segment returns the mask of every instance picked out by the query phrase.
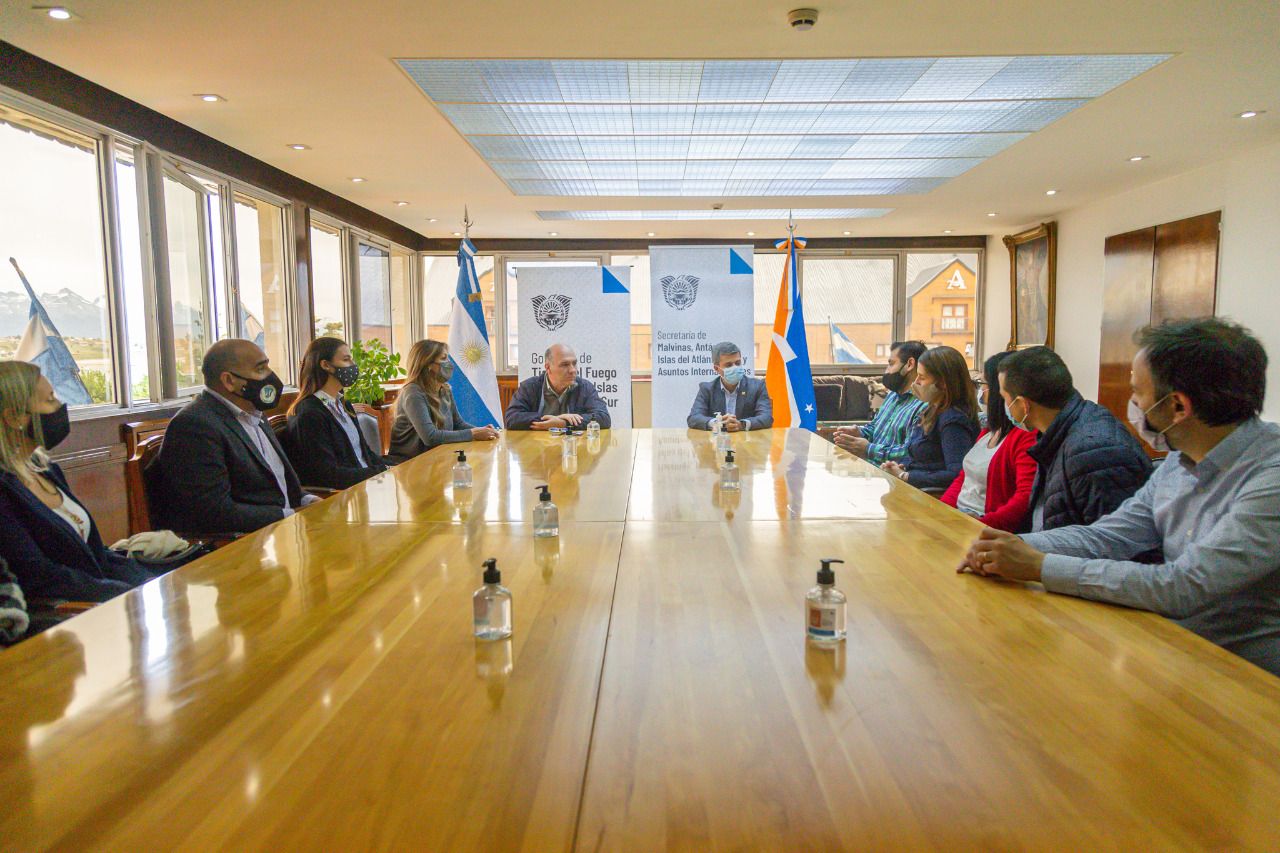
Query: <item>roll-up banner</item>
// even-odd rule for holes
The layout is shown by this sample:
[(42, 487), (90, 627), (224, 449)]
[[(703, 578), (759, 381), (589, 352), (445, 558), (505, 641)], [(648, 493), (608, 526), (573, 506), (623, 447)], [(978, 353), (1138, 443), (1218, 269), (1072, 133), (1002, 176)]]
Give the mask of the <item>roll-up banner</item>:
[(750, 368), (753, 349), (753, 247), (749, 245), (731, 246), (650, 247), (652, 348), (652, 424), (655, 428), (684, 427), (700, 383), (715, 377), (710, 353), (715, 342), (731, 341), (741, 349)]
[(521, 267), (518, 285), (518, 343), (520, 380), (542, 374), (544, 353), (554, 343), (566, 344), (576, 351), (579, 364), (579, 377), (591, 381), (608, 407), (613, 427), (624, 428), (631, 427), (630, 302), (630, 267)]

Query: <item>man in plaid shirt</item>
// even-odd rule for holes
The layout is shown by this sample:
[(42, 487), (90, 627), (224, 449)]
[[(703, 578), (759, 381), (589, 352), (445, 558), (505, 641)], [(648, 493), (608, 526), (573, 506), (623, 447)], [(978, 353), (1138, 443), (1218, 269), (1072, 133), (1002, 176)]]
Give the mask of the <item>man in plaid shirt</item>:
[(886, 461), (900, 461), (907, 456), (907, 440), (912, 428), (927, 405), (912, 394), (911, 389), (916, 377), (918, 359), (927, 348), (920, 340), (892, 343), (887, 370), (882, 379), (889, 393), (869, 424), (862, 426), (843, 427), (836, 430), (833, 439), (836, 445), (878, 466)]

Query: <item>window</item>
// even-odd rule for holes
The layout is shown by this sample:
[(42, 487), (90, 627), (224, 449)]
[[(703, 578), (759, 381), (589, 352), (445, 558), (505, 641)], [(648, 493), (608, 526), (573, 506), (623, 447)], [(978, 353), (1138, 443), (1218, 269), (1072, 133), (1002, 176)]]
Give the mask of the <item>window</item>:
[(132, 146), (119, 145), (115, 155), (115, 184), (120, 242), (122, 284), (127, 334), (127, 361), (131, 385), (130, 398), (135, 403), (158, 399), (162, 391), (158, 371), (154, 370), (149, 356), (147, 294), (144, 273), (140, 227), (141, 210), (138, 198), (138, 171)]
[(205, 350), (211, 342), (211, 326), (206, 283), (212, 278), (210, 242), (222, 229), (211, 227), (210, 214), (218, 208), (208, 203), (206, 190), (178, 173), (166, 170), (162, 177), (169, 288), (169, 308), (172, 319), (174, 367), (177, 379), (177, 392), (191, 391), (202, 385), (201, 364)]
[[(897, 257), (807, 257), (801, 254), (801, 280), (810, 360), (813, 365), (872, 364), (874, 359), (884, 360), (887, 356), (882, 354), (893, 341), (893, 312)], [(776, 301), (777, 283), (773, 289)]]
[(340, 229), (317, 221), (313, 218), (310, 228), (311, 259), (312, 263), (311, 276), (315, 337), (332, 336), (346, 339), (346, 330), (344, 299), (344, 253)]
[[(38, 304), (34, 304), (14, 269), (7, 264), (0, 276), (0, 358), (32, 360), (47, 349), (55, 329), (78, 369), (78, 376), (68, 375), (55, 383), (66, 402), (80, 404), (113, 402), (117, 397), (98, 174), (97, 140), (0, 104), (0, 251), (5, 259), (13, 256), (27, 278)], [(50, 325), (32, 321), (32, 308), (46, 312)]]
[(650, 267), (648, 254), (626, 255), (612, 255), (608, 265), (630, 267), (631, 313), (631, 368), (634, 374), (648, 374), (652, 369), (652, 350), (650, 284)]
[(390, 350), (393, 344), (391, 330), (390, 291), (390, 252), (360, 239), (357, 243), (357, 267), (360, 302), (360, 340), (378, 339)]
[(238, 314), (240, 336), (257, 344), (265, 351), (274, 369), (286, 381), (293, 381), (294, 364), (290, 354), (287, 270), (285, 239), (285, 215), (282, 207), (237, 191), (234, 195), (234, 219), (236, 239), (236, 265), (239, 297)]
[(876, 344), (876, 354), (877, 358), (887, 361), (890, 354), (889, 345), (885, 344)]
[(942, 345), (950, 346), (964, 354), (972, 369), (975, 365), (976, 334), (973, 319), (976, 313), (978, 253), (955, 253), (914, 252), (906, 254), (907, 320), (907, 338), (923, 340), (930, 347)]
[(405, 358), (415, 339), (413, 319), (415, 303), (411, 297), (412, 291), (412, 272), (413, 256), (409, 252), (392, 247), (390, 269), (390, 307), (392, 331), (393, 351), (402, 353)]

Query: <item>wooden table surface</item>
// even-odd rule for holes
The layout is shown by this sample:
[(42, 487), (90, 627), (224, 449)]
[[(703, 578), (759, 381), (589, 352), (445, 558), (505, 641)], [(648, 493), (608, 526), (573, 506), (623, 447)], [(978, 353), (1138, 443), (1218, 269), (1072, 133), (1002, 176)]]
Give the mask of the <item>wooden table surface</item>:
[[(465, 445), (477, 478), (470, 501), (452, 493), (449, 450), (437, 449), (0, 654), (0, 848), (558, 850), (1280, 848), (1280, 681), (1159, 617), (953, 573), (978, 524), (805, 432), (774, 430), (733, 436), (744, 483), (740, 496), (721, 494), (706, 433), (616, 429), (577, 447), (576, 465), (564, 463), (558, 438), (509, 432), (497, 443)], [(849, 596), (849, 639), (833, 651), (805, 645), (802, 599), (823, 556), (844, 558), (837, 583)], [(495, 556), (514, 597), (514, 637), (491, 645), (472, 641), (470, 599), (485, 557)], [(534, 542), (529, 522), (538, 484), (549, 482), (561, 511), (560, 542)]]

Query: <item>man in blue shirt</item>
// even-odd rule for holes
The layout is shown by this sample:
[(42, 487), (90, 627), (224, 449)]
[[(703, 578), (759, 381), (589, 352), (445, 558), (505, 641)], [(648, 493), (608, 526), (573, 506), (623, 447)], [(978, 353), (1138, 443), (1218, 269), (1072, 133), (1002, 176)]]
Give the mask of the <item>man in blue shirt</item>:
[[(1098, 521), (1020, 537), (989, 529), (983, 530), (959, 569), (981, 575), (1041, 582), (1049, 591), (1155, 611), (1280, 676), (1280, 449), (1280, 425), (1259, 421), (1265, 394), (1267, 357), (1261, 344), (1241, 326), (1214, 318), (1171, 322), (1139, 331), (1131, 378), (1130, 421), (1142, 437), (1157, 450), (1173, 450), (1135, 496)], [(1133, 563), (1134, 555), (1155, 548), (1162, 548), (1164, 563)]]
[(895, 342), (891, 345), (887, 369), (881, 380), (887, 390), (885, 399), (870, 422), (862, 426), (843, 427), (836, 430), (832, 440), (838, 446), (878, 466), (888, 461), (900, 462), (906, 459), (908, 441), (912, 427), (918, 422), (926, 406), (925, 402), (912, 395), (911, 389), (916, 377), (918, 360), (928, 348), (920, 341)]

